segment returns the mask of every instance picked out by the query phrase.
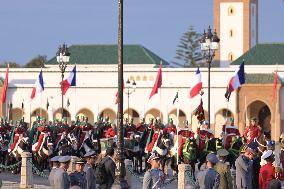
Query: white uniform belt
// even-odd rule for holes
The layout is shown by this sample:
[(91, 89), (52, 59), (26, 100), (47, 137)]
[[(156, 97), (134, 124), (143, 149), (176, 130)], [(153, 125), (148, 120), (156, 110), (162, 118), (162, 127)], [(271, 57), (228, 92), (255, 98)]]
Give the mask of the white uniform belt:
[(225, 135), (229, 136), (238, 135), (234, 133), (230, 133)]

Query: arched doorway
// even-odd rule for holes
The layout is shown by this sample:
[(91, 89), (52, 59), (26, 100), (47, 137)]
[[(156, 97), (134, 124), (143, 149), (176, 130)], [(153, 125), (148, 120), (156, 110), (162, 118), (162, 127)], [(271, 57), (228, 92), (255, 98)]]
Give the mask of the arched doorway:
[(115, 111), (111, 110), (113, 109), (108, 108), (104, 109), (102, 112), (101, 110), (100, 117), (106, 118), (104, 117), (109, 117), (110, 121), (110, 122), (114, 122), (115, 119), (116, 121), (116, 115)]
[(16, 120), (17, 121), (21, 120), (24, 115), (24, 113), (22, 109), (18, 108), (13, 108), (10, 113), (10, 120), (14, 121), (13, 122), (14, 124)]
[[(62, 118), (62, 108), (58, 108), (53, 114), (53, 118), (56, 119), (61, 120)], [(71, 116), (69, 111), (64, 108), (63, 111), (63, 117), (66, 117), (68, 121), (68, 123), (71, 123)]]
[[(129, 108), (129, 111), (127, 110), (124, 111), (124, 120), (129, 117), (130, 118), (129, 119), (133, 118), (134, 125), (135, 124), (139, 123), (139, 113), (135, 110), (131, 108)], [(129, 112), (129, 116), (128, 115)]]
[(161, 112), (161, 117), (160, 115), (160, 111), (157, 109), (153, 108), (149, 110), (148, 110), (145, 115), (145, 120), (148, 124), (149, 122), (149, 120), (153, 118), (153, 119), (157, 119), (155, 118), (159, 117), (161, 118), (159, 119), (163, 120), (163, 116)]
[(90, 110), (87, 108), (82, 108), (82, 109), (78, 111), (76, 115), (79, 116), (89, 117), (88, 118), (88, 123), (93, 124), (94, 122), (94, 115), (91, 110)]
[[(197, 127), (199, 124), (197, 118), (198, 117), (194, 115), (194, 111), (191, 116), (191, 126), (192, 130), (196, 133)], [(204, 110), (205, 116), (205, 120), (208, 120), (208, 112)]]
[(42, 108), (38, 108), (34, 110), (31, 115), (31, 125), (35, 120), (36, 122), (36, 117), (38, 116), (46, 118), (46, 120), (49, 120), (49, 118), (48, 114), (46, 110)]
[[(258, 119), (258, 122), (262, 129), (262, 132), (270, 133), (271, 135), (271, 113), (270, 109), (267, 104), (262, 101), (258, 100), (253, 102), (247, 107), (247, 115), (244, 116), (247, 116), (247, 122), (250, 118), (255, 117)], [(250, 123), (246, 123), (247, 126)]]
[[(184, 123), (186, 119), (186, 116), (184, 112), (185, 111), (179, 110), (179, 127), (184, 127)], [(174, 124), (178, 125), (176, 124), (178, 124), (177, 121), (177, 109), (175, 109), (171, 111), (168, 115), (168, 117), (173, 119)]]
[(226, 122), (230, 119), (228, 118), (234, 118), (234, 117), (233, 113), (228, 109), (224, 108), (220, 110), (215, 113), (215, 136), (218, 137), (221, 135), (222, 131), (222, 126), (225, 124), (229, 124)]

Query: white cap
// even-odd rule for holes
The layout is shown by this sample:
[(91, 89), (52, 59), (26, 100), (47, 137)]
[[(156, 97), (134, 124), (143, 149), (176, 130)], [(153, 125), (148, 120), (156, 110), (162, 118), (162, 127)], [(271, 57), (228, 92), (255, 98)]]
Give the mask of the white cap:
[(271, 150), (266, 150), (265, 152), (264, 150), (262, 157), (261, 155), (261, 159), (265, 160), (266, 159), (270, 157), (272, 154), (273, 156), (273, 151)]

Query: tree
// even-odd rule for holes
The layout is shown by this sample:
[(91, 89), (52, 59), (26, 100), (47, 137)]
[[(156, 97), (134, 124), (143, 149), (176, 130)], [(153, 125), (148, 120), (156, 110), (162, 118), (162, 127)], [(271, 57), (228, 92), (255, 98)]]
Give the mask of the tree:
[(21, 66), (21, 65), (14, 62), (6, 61), (0, 64), (0, 68), (7, 68), (8, 63), (9, 65), (9, 67), (12, 68), (20, 68)]
[(30, 61), (23, 67), (28, 68), (37, 68), (44, 67), (45, 64), (47, 60), (47, 56), (45, 55), (38, 55), (38, 56), (34, 58)]
[(183, 33), (183, 34), (180, 40), (180, 43), (177, 48), (175, 57), (176, 61), (172, 63), (185, 66), (186, 67), (196, 67), (201, 65), (198, 65), (198, 60), (199, 62), (202, 58), (202, 55), (200, 49), (200, 45), (199, 40), (201, 36), (200, 34), (195, 31), (193, 26), (190, 26), (187, 32)]

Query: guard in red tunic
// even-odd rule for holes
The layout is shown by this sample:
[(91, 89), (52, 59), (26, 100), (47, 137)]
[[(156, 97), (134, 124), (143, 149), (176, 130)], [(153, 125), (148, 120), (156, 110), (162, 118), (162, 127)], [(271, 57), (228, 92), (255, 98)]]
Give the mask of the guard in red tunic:
[(166, 128), (163, 129), (163, 132), (166, 133), (171, 134), (173, 136), (177, 134), (177, 129), (175, 125), (173, 124), (173, 120), (171, 119), (170, 118), (169, 123)]
[(236, 136), (240, 136), (239, 130), (237, 126), (235, 125), (234, 124), (234, 119), (232, 118), (230, 118), (229, 123), (229, 125), (223, 125), (222, 131), (222, 135), (224, 142), (226, 150), (227, 149), (229, 149), (231, 145), (232, 137)]
[(139, 122), (136, 126), (136, 131), (140, 133), (141, 136), (144, 131), (145, 131), (146, 127), (145, 120), (144, 118), (141, 118), (140, 123)]
[(184, 128), (179, 129), (178, 136), (179, 134), (179, 141), (178, 154), (179, 156), (182, 155), (182, 151), (183, 145), (184, 145), (187, 138), (193, 139), (194, 138), (194, 134), (195, 134), (190, 127), (188, 122), (186, 119)]
[(201, 154), (205, 147), (205, 144), (206, 140), (209, 140), (214, 138), (213, 131), (210, 129), (208, 124), (209, 124), (206, 120), (203, 124), (203, 128), (200, 129), (199, 125), (197, 128), (197, 134), (199, 142), (198, 149), (198, 153)]
[(57, 145), (59, 141), (61, 141), (65, 135), (66, 136), (69, 133), (70, 129), (70, 128), (67, 122), (67, 118), (65, 118), (67, 117), (63, 118), (62, 123), (59, 123), (56, 128), (56, 137), (55, 144)]
[(245, 128), (244, 135), (245, 140), (246, 138), (247, 144), (249, 144), (255, 139), (253, 138), (257, 138), (261, 136), (261, 130), (259, 126), (258, 127), (256, 118), (252, 118), (251, 121), (250, 125), (249, 126)]
[(117, 129), (115, 124), (113, 122), (111, 125), (111, 128), (108, 129), (106, 133), (106, 138), (112, 138), (116, 136), (117, 134)]
[(146, 145), (145, 153), (149, 153), (153, 151), (152, 150), (161, 132), (163, 132), (160, 127), (159, 125), (155, 125), (154, 129), (152, 129), (153, 134), (149, 134), (148, 140), (149, 140), (147, 147)]
[(43, 140), (44, 142), (44, 137), (45, 137), (50, 134), (51, 130), (46, 124), (44, 124), (40, 126), (37, 131), (40, 133), (38, 139), (37, 143), (35, 143), (36, 145), (34, 149), (35, 152), (38, 152), (41, 147)]
[(261, 167), (259, 173), (259, 189), (268, 189), (268, 183), (273, 179), (275, 179), (275, 169), (273, 165), (272, 165), (275, 160), (274, 157), (273, 151), (271, 150), (266, 150), (260, 158), (266, 161), (266, 164)]
[(11, 137), (12, 138), (13, 136), (13, 141), (12, 141), (8, 150), (8, 152), (12, 152), (15, 148), (18, 142), (22, 136), (24, 132), (22, 128), (17, 125), (14, 129), (13, 133)]
[(111, 123), (109, 121), (109, 117), (106, 117), (104, 122), (101, 124), (99, 125), (102, 126), (102, 138), (106, 138), (106, 134), (109, 128), (111, 128)]

